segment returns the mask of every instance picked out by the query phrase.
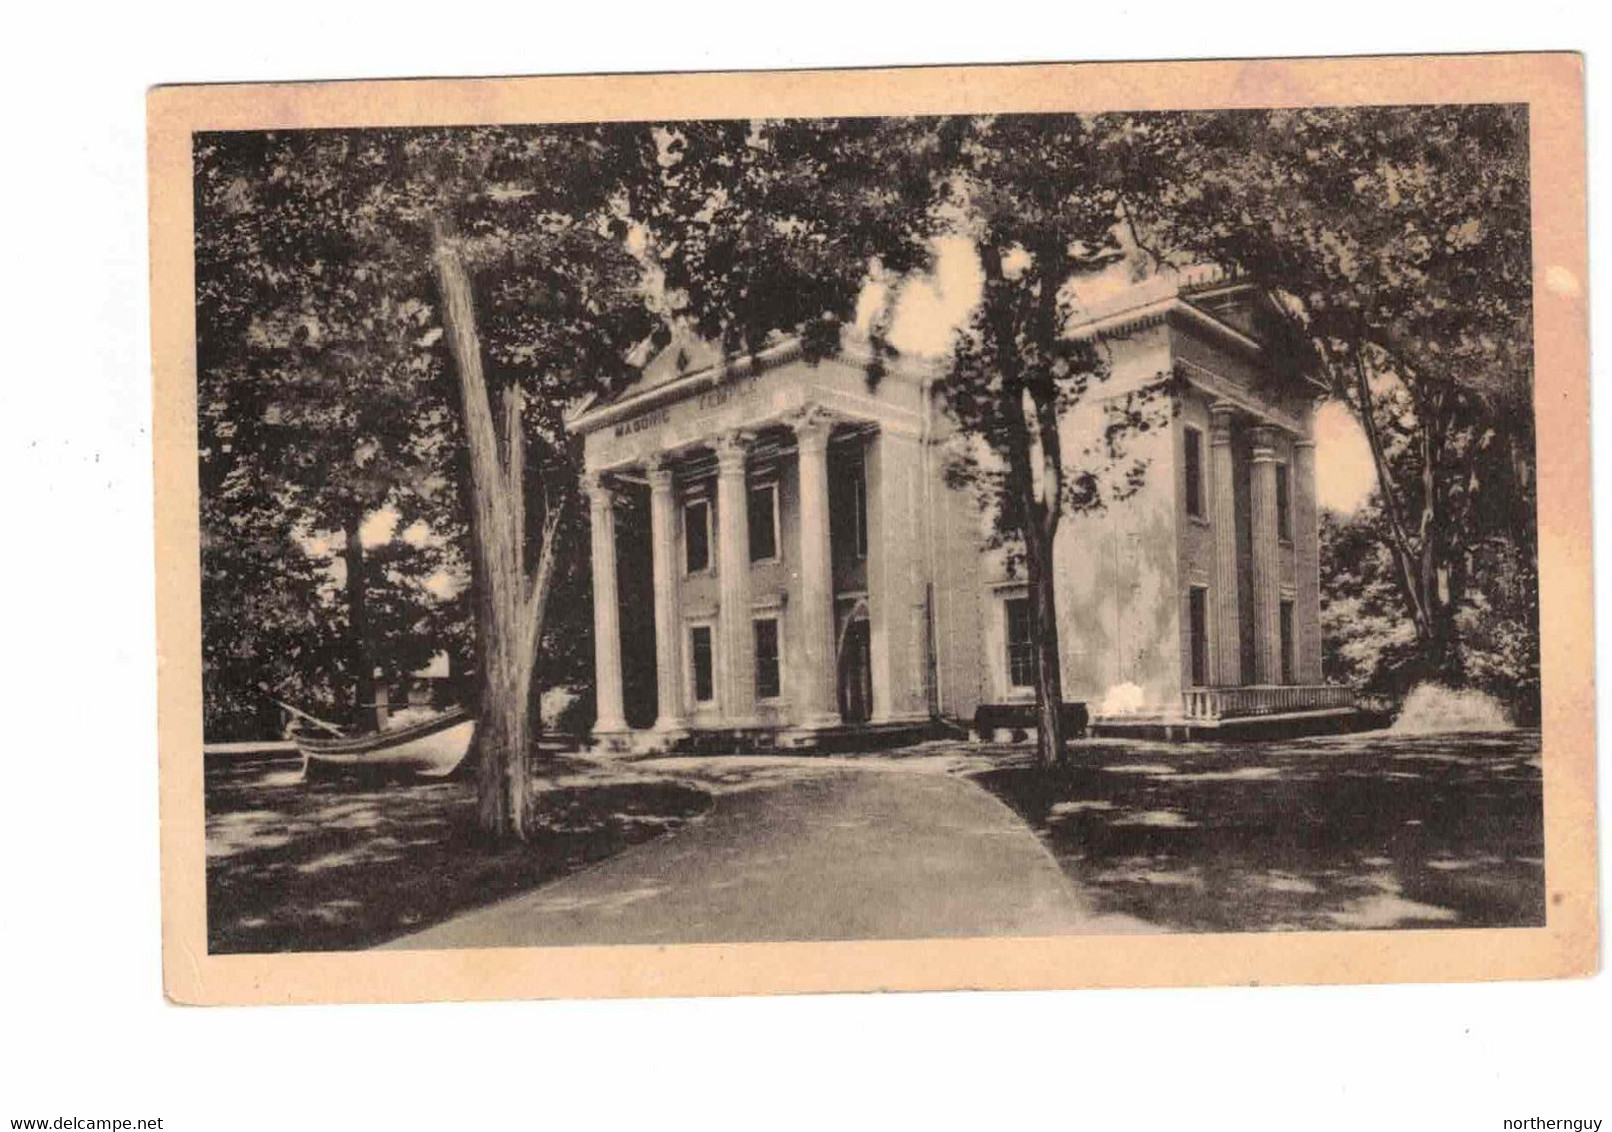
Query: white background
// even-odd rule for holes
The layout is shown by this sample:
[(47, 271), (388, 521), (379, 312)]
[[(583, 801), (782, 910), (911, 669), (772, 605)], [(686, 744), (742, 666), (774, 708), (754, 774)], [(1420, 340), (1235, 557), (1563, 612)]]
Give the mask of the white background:
[[(1504, 1116), (1611, 1117), (1606, 1031), (1612, 1001), (1606, 978), (1560, 984), (822, 997), (790, 999), (209, 1010), (169, 1007), (160, 995), (143, 94), (154, 82), (1568, 48), (1589, 51), (1592, 190), (1612, 180), (1595, 133), (1605, 38), (1589, 14), (1566, 4), (1264, 3), (873, 4), (582, 4), (208, 2), (95, 10), (40, 3), (10, 7), (0, 34), (6, 128), (0, 140), (0, 461), (0, 594), (0, 876), (0, 1118), (164, 1116), (166, 1129), (946, 1126), (979, 1127), (1500, 1128)], [(1598, 267), (1609, 262), (1602, 192), (1593, 194)], [(1597, 528), (1604, 537), (1612, 493), (1601, 476)], [(1599, 442), (1611, 444), (1602, 397)]]

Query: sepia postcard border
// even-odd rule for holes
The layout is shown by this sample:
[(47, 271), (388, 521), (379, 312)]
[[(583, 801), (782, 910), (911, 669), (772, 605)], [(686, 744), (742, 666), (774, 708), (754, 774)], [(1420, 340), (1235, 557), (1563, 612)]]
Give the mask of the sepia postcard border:
[[(1596, 854), (1585, 164), (1582, 58), (1571, 53), (672, 74), (158, 87), (148, 97), (164, 990), (174, 1002), (198, 1004), (349, 1002), (915, 990), (1484, 980), (1589, 975), (1599, 966)], [(655, 946), (209, 956), (206, 927), (191, 134), (203, 130), (758, 117), (1124, 110), (1515, 101), (1530, 107), (1536, 388), (1538, 473), (1547, 923), (1543, 928)]]

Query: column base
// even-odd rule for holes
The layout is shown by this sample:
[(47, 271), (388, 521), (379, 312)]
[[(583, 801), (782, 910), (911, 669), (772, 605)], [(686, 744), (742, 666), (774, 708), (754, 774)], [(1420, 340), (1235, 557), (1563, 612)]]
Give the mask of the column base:
[(884, 713), (875, 712), (869, 722), (873, 725), (918, 723), (927, 721), (932, 718), (927, 710), (913, 710), (915, 711)]
[(793, 726), (795, 730), (814, 731), (836, 728), (843, 726), (843, 720), (839, 712), (821, 712), (805, 716)]
[(629, 751), (632, 747), (634, 733), (623, 723), (601, 727), (596, 726), (590, 734), (592, 749), (600, 753), (620, 753)]
[(808, 749), (817, 747), (825, 733), (834, 731), (843, 727), (843, 722), (838, 713), (818, 713), (790, 725), (779, 732), (777, 741), (780, 748), (793, 749)]

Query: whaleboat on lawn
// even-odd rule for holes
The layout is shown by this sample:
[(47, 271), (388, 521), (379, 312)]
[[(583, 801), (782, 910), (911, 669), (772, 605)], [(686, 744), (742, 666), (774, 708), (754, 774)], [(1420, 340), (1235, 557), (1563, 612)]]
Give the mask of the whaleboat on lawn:
[(446, 778), (459, 768), (467, 756), (474, 733), (476, 719), (462, 707), (455, 707), (441, 714), (404, 726), (356, 736), (317, 736), (300, 728), (291, 735), (303, 759), (304, 777), (335, 773), (364, 773), (410, 775), (425, 778)]

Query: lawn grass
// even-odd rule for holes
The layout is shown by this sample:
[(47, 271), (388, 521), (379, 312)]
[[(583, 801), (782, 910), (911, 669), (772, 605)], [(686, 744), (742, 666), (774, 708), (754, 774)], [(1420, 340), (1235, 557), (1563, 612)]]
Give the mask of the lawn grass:
[(1273, 743), (1199, 744), (1075, 743), (1071, 769), (1050, 776), (1026, 766), (991, 769), (976, 779), (1024, 816), (1099, 910), (1136, 916), (1166, 929), (1197, 932), (1543, 925), (1545, 914), (1541, 785), (1538, 732), (1402, 736), (1385, 733)]
[[(1074, 744), (1072, 769), (1051, 776), (1031, 768), (1023, 745), (939, 744), (853, 760), (907, 765), (923, 773), (967, 773), (1014, 808), (1041, 837), (1098, 912), (1132, 915), (1168, 931), (1225, 931), (1538, 926), (1546, 915), (1538, 732), (1431, 736), (1372, 734), (1269, 743), (1183, 744), (1099, 741)], [(344, 950), (368, 947), (542, 884), (674, 828), (710, 807), (713, 795), (829, 772), (845, 759), (664, 759), (611, 772), (574, 774), (549, 783), (537, 808), (537, 831), (529, 846), (496, 848), (476, 835), (474, 785), (466, 782), (367, 784), (301, 782), (295, 762), (220, 760), (207, 769), (208, 939), (211, 953)]]
[(213, 954), (345, 950), (369, 947), (467, 910), (540, 885), (665, 832), (710, 808), (710, 794), (690, 784), (645, 776), (590, 783), (573, 779), (541, 793), (535, 816), (537, 830), (527, 846), (488, 846), (475, 830), (475, 785), (467, 781), (378, 783), (302, 782), (296, 761), (233, 760), (208, 765), (206, 778), (208, 945)]

